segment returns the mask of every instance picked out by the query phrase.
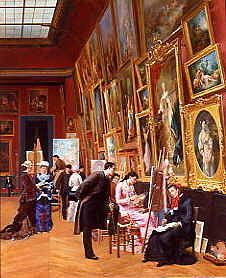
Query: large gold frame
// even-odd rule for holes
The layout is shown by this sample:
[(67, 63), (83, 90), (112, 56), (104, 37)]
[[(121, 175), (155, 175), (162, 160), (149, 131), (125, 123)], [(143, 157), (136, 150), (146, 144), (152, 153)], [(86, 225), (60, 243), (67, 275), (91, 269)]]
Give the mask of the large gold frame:
[[(183, 91), (182, 73), (181, 66), (181, 58), (180, 43), (177, 38), (173, 43), (169, 44), (170, 43), (163, 43), (159, 40), (154, 41), (153, 45), (149, 54), (149, 63), (147, 64), (148, 72), (148, 82), (150, 86), (151, 90), (151, 116), (153, 119), (154, 130), (153, 131), (154, 135), (154, 139), (153, 144), (155, 147), (154, 155), (155, 157), (155, 162), (157, 166), (159, 158), (157, 152), (156, 132), (157, 124), (154, 119), (155, 119), (154, 106), (154, 89), (152, 83), (152, 67), (156, 65), (160, 65), (165, 62), (167, 58), (171, 55), (175, 55), (176, 65), (177, 86), (178, 92), (179, 108), (180, 112), (181, 122), (181, 130), (182, 142), (184, 142), (184, 121), (183, 116), (181, 112), (182, 106), (184, 104)], [(176, 175), (170, 178), (173, 181), (178, 182), (185, 186), (187, 185), (187, 170), (185, 160), (185, 148), (183, 143), (184, 175), (178, 176)]]
[(110, 132), (109, 132), (105, 134), (104, 135), (104, 147), (106, 155), (107, 160), (109, 161), (109, 156), (107, 144), (107, 138), (112, 137), (114, 138), (115, 144), (115, 148), (114, 159), (110, 161), (113, 162), (117, 164), (118, 158), (119, 142), (118, 134), (114, 131)]
[[(226, 173), (224, 165), (224, 157), (225, 153), (224, 148), (223, 110), (222, 96), (216, 95), (212, 97), (207, 99), (200, 99), (195, 103), (186, 105), (183, 109), (186, 127), (185, 136), (185, 143), (186, 155), (188, 174), (188, 183), (190, 187), (194, 189), (201, 188), (207, 191), (213, 191), (217, 190), (221, 192), (226, 193)], [(213, 118), (217, 126), (218, 134), (219, 137), (220, 155), (218, 167), (215, 173), (212, 177), (209, 177), (204, 174), (200, 168), (196, 158), (194, 146), (193, 141), (193, 130), (196, 118), (199, 113), (204, 110), (209, 112)]]
[(202, 51), (203, 49), (198, 51), (194, 53), (191, 42), (189, 31), (188, 22), (194, 17), (202, 10), (204, 10), (206, 15), (210, 40), (210, 45), (213, 45), (214, 43), (214, 38), (212, 25), (209, 8), (209, 0), (206, 0), (202, 3), (191, 12), (186, 15), (183, 19), (183, 29), (185, 38), (188, 48), (190, 55), (194, 55)]
[[(203, 96), (221, 89), (225, 87), (224, 71), (223, 70), (221, 63), (220, 55), (219, 53), (218, 46), (216, 45), (211, 45), (205, 49), (197, 54), (196, 56), (184, 64), (185, 68), (186, 75), (189, 89), (190, 97), (193, 99)], [(195, 63), (200, 59), (203, 58), (208, 55), (214, 51), (216, 51), (216, 55), (218, 62), (220, 78), (221, 78), (221, 84), (216, 85), (210, 88), (204, 90), (195, 94), (193, 92), (193, 88), (189, 71), (189, 66), (190, 66)]]

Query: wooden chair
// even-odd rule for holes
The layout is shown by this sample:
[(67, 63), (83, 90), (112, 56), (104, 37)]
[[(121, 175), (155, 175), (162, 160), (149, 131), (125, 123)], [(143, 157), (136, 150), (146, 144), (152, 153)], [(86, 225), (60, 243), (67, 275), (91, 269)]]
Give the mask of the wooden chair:
[(61, 197), (59, 193), (53, 193), (52, 196), (52, 200), (51, 204), (52, 212), (58, 211), (59, 215), (59, 219), (63, 218), (62, 217), (62, 202)]

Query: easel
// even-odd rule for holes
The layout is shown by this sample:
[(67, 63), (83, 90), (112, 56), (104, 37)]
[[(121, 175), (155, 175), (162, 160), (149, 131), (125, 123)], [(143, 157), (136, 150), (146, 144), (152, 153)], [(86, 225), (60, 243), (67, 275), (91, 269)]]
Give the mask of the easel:
[[(144, 240), (142, 248), (142, 253), (143, 253), (145, 248), (147, 236), (149, 225), (151, 217), (151, 213), (153, 197), (153, 188), (154, 190), (153, 180), (155, 168), (156, 167), (152, 166), (151, 171), (150, 184), (148, 196), (148, 210), (149, 216), (148, 214), (148, 219), (146, 227)], [(162, 149), (164, 150), (160, 150), (158, 162), (156, 170), (159, 169), (160, 169), (161, 162), (164, 162), (165, 156), (165, 148)], [(165, 199), (166, 193), (166, 179), (164, 173), (163, 174), (163, 186), (162, 184), (163, 191), (165, 191), (163, 195), (164, 197), (163, 201), (164, 205), (164, 208), (166, 208), (167, 202), (166, 197)], [(168, 155), (167, 153), (166, 158)]]

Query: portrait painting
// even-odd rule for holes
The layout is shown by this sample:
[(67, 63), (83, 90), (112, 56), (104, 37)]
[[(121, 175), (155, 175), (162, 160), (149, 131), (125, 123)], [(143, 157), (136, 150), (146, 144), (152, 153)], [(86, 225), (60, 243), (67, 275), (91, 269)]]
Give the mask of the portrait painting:
[(122, 107), (123, 119), (124, 139), (125, 143), (127, 143), (133, 140), (136, 136), (136, 132), (135, 113), (134, 99), (133, 86), (132, 75), (131, 71), (131, 67), (128, 67), (123, 73), (122, 71), (121, 84), (121, 99)]
[(137, 112), (139, 113), (148, 109), (149, 109), (149, 89), (146, 85), (145, 87), (138, 90), (137, 91)]
[(141, 165), (143, 176), (150, 176), (150, 174), (151, 168), (153, 164), (154, 158), (152, 150), (152, 132), (150, 126), (150, 115), (149, 113), (140, 117), (137, 117), (137, 124), (139, 144), (140, 149), (140, 153), (142, 165)]
[(163, 41), (169, 37), (171, 33), (172, 33), (180, 26), (183, 15), (191, 9), (197, 2), (197, 0), (151, 0), (153, 1), (147, 0), (141, 0), (142, 5), (141, 10), (142, 8), (143, 19), (144, 33), (145, 43), (146, 49), (150, 49), (152, 43), (155, 38), (159, 39)]
[(207, 47), (211, 44), (213, 43), (213, 37), (212, 26), (210, 18), (209, 9), (206, 3), (204, 3), (196, 9), (191, 14), (187, 15), (188, 16), (184, 18), (184, 24), (183, 22), (185, 36), (190, 52), (193, 55)]
[(0, 176), (9, 175), (11, 174), (12, 160), (12, 142), (9, 140), (0, 140), (0, 154), (1, 152), (0, 159)]
[(202, 52), (196, 57), (191, 60), (185, 64), (185, 68), (190, 92), (192, 98), (195, 98), (205, 94), (213, 92), (220, 89), (224, 87), (224, 79), (222, 70), (218, 51), (217, 46), (212, 46)]
[(102, 59), (101, 51), (100, 46), (100, 41), (98, 35), (97, 30), (95, 29), (92, 34), (90, 38), (88, 43), (90, 56), (90, 63), (92, 71), (93, 81), (96, 82), (100, 79), (104, 78), (103, 77), (103, 75), (102, 66), (103, 66)]
[(188, 175), (188, 186), (195, 189), (200, 188), (206, 191), (218, 191), (226, 194), (226, 186), (224, 176), (225, 169), (224, 160), (225, 149), (224, 142), (224, 134), (223, 109), (223, 97), (220, 95), (214, 95), (208, 98), (201, 98), (199, 102), (195, 102), (184, 106), (183, 111), (186, 126), (185, 133), (185, 140), (184, 140), (186, 152), (186, 159)]
[(89, 84), (91, 84), (93, 79), (92, 76), (92, 70), (90, 62), (89, 53), (89, 49), (87, 43), (82, 50), (81, 54), (76, 64), (77, 73), (79, 78), (80, 85), (83, 91), (87, 88)]
[(195, 155), (199, 166), (203, 174), (209, 177), (213, 177), (216, 172), (219, 165), (220, 156), (220, 152), (219, 137), (217, 125), (213, 117), (209, 111), (203, 110), (198, 113), (196, 118), (194, 128), (193, 143), (195, 151)]
[(104, 96), (105, 103), (107, 118), (107, 123), (108, 129), (120, 128), (121, 126), (122, 115), (121, 114), (121, 98), (119, 84), (117, 81), (113, 81), (108, 88), (105, 89)]
[(11, 91), (13, 92), (0, 91), (0, 113), (5, 114), (3, 113), (12, 114), (18, 113), (18, 94), (19, 93)]
[(158, 65), (159, 69), (159, 73), (157, 77), (157, 82), (153, 84), (152, 90), (153, 108), (154, 117), (155, 123), (156, 143), (157, 151), (156, 153), (157, 161), (161, 151), (165, 150), (166, 157), (168, 158), (173, 173), (177, 176), (185, 176), (184, 161), (183, 143), (182, 132), (182, 122), (180, 112), (180, 103), (182, 102), (181, 83), (181, 78), (179, 74), (178, 65), (179, 60), (176, 54), (176, 50), (177, 44), (171, 50), (164, 62)]
[(86, 130), (87, 131), (91, 130), (91, 117), (90, 113), (91, 109), (91, 105), (89, 95), (87, 95), (83, 93), (82, 96), (83, 112), (83, 121), (84, 127)]
[(14, 135), (14, 120), (0, 120), (0, 136), (10, 136)]
[(118, 157), (117, 168), (117, 172), (120, 176), (120, 178), (123, 178), (129, 170), (129, 166), (128, 157), (125, 155), (121, 155), (119, 156)]
[(104, 146), (103, 135), (105, 132), (105, 123), (103, 111), (103, 103), (101, 87), (100, 85), (99, 85), (94, 88), (93, 93), (94, 112), (95, 118), (95, 125), (97, 138), (99, 147), (103, 147)]
[(106, 10), (99, 24), (100, 34), (102, 45), (103, 51), (103, 55), (105, 63), (106, 77), (107, 81), (111, 81), (117, 69), (117, 65), (116, 38), (115, 27), (114, 25), (111, 7), (110, 5)]
[(140, 62), (140, 59), (137, 60), (134, 65), (134, 71), (135, 83), (136, 89), (138, 89), (144, 87), (146, 84), (147, 86), (147, 75), (146, 68), (147, 58), (143, 59), (143, 57)]
[(137, 53), (137, 46), (136, 31), (135, 24), (134, 20), (135, 20), (133, 12), (133, 1), (129, 0), (117, 0), (113, 3), (115, 3), (116, 28), (117, 29), (118, 37), (118, 46), (119, 50), (120, 66), (121, 66), (125, 63), (131, 58), (136, 57)]
[(111, 162), (116, 162), (117, 158), (117, 143), (116, 139), (117, 141), (115, 134), (111, 133), (110, 134), (106, 134), (105, 137), (105, 141), (106, 147), (105, 147), (107, 155), (107, 160)]
[(75, 118), (71, 117), (67, 117), (66, 120), (66, 131), (69, 132), (74, 132), (76, 129), (76, 123)]
[(39, 90), (29, 90), (29, 112), (36, 113), (48, 113), (48, 90), (46, 89), (41, 89)]
[(57, 155), (67, 164), (71, 164), (74, 168), (78, 168), (79, 166), (79, 139), (77, 138), (71, 138), (69, 139), (53, 139), (53, 153)]

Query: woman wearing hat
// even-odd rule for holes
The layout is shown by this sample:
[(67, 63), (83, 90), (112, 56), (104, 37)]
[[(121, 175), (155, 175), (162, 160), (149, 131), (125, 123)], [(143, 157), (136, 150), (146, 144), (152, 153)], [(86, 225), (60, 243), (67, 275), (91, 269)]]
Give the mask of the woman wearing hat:
[(36, 202), (36, 228), (37, 232), (47, 232), (51, 230), (53, 225), (51, 215), (51, 202), (50, 204), (51, 196), (51, 192), (53, 185), (53, 181), (52, 183), (53, 178), (51, 174), (49, 172), (49, 165), (48, 161), (42, 161), (40, 164), (39, 173), (37, 173), (36, 178), (36, 185), (38, 190)]

